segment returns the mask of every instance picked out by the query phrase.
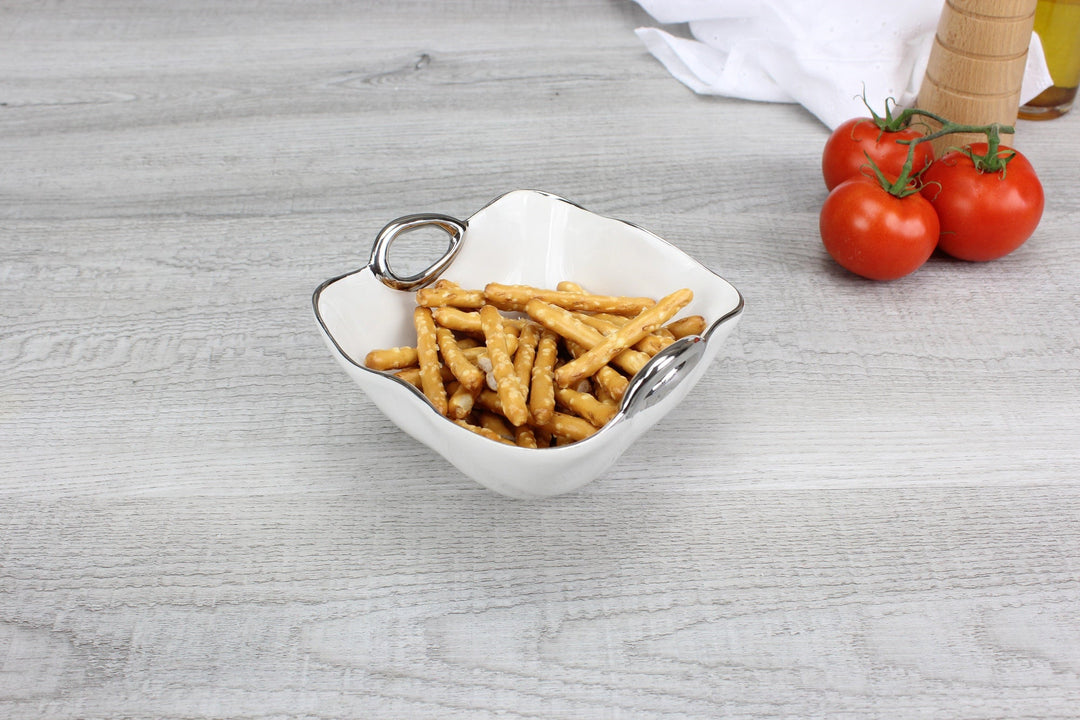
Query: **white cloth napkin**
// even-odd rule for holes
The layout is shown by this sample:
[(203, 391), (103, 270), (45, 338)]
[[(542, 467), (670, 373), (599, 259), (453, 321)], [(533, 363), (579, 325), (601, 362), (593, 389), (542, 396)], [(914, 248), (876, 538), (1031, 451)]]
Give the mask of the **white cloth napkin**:
[[(801, 104), (832, 129), (848, 118), (869, 114), (860, 95), (881, 115), (888, 97), (902, 107), (914, 104), (926, 67), (944, 0), (705, 0), (635, 0), (662, 25), (688, 23), (693, 40), (655, 28), (637, 28), (636, 35), (673, 76), (699, 94), (719, 95), (752, 100)], [(1052, 84), (1039, 38), (1033, 33), (1020, 103), (1027, 101)]]

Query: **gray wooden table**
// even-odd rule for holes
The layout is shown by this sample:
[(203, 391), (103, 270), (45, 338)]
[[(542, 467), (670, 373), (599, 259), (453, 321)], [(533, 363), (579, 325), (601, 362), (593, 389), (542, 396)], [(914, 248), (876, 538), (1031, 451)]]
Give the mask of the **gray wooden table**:
[[(131, 3), (79, 0), (61, 3), (10, 2), (0, 9), (0, 718), (700, 718), (719, 717), (1074, 718), (1080, 715), (1080, 266), (1080, 113), (1042, 124), (1021, 122), (1017, 141), (1041, 174), (1049, 201), (1038, 234), (1014, 255), (984, 266), (935, 258), (911, 278), (885, 285), (858, 280), (828, 260), (817, 236), (823, 127), (801, 107), (695, 97), (643, 50), (632, 29), (653, 22), (631, 1), (332, 3)], [(309, 298), (319, 281), (363, 264), (375, 233), (390, 218), (425, 210), (465, 217), (511, 188), (540, 188), (651, 229), (727, 278), (746, 295), (746, 316), (694, 394), (593, 485), (544, 503), (506, 500), (479, 487), (391, 425), (336, 366), (317, 334)]]

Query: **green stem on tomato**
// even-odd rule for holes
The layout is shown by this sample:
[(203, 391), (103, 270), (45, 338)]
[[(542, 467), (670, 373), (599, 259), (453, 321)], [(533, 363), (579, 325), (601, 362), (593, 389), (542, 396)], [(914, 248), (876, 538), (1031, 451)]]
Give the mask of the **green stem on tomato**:
[(944, 136), (955, 133), (976, 133), (985, 135), (987, 139), (987, 152), (982, 155), (976, 155), (969, 145), (959, 149), (972, 160), (977, 171), (981, 173), (989, 173), (1004, 172), (1008, 163), (1015, 154), (1015, 150), (1002, 154), (1000, 150), (1000, 133), (1014, 134), (1016, 130), (1011, 126), (994, 123), (987, 125), (967, 125), (945, 121), (939, 130), (916, 140), (912, 141), (912, 148), (916, 143), (931, 141)]
[(1004, 172), (1007, 164), (1016, 153), (1013, 152), (1002, 155), (1000, 151), (1000, 132), (1015, 133), (1014, 128), (996, 123), (988, 125), (970, 125), (957, 123), (941, 118), (933, 113), (915, 108), (911, 108), (901, 112), (901, 117), (908, 114), (908, 118), (918, 115), (928, 117), (940, 123), (942, 128), (934, 132), (913, 140), (898, 140), (896, 142), (909, 145), (908, 153), (900, 174), (895, 181), (890, 182), (871, 159), (867, 156), (870, 165), (883, 189), (897, 197), (904, 197), (919, 191), (913, 181), (925, 168), (919, 169), (913, 176), (914, 150), (916, 145), (956, 133), (979, 133), (987, 136), (987, 152), (983, 155), (976, 155), (968, 145), (962, 150), (971, 158), (978, 172)]
[(987, 135), (988, 143), (995, 152), (1000, 145), (1000, 133), (1015, 133), (1014, 127), (996, 123), (985, 125), (969, 125), (956, 123), (945, 120), (939, 130), (912, 141), (899, 140), (898, 142), (910, 142), (914, 144), (930, 141), (953, 133), (975, 133)]
[(943, 125), (949, 122), (935, 113), (919, 108), (907, 108), (894, 118), (893, 121), (895, 128), (886, 128), (894, 131), (906, 128), (911, 125), (912, 118), (917, 117), (924, 117), (935, 121)]
[[(895, 132), (908, 128), (915, 117), (929, 118), (941, 126), (938, 130), (915, 141), (897, 141), (917, 143), (932, 140), (953, 133), (981, 133), (987, 135), (989, 148), (986, 156), (980, 156), (987, 171), (1004, 169), (1004, 165), (1011, 157), (998, 164), (997, 152), (1000, 140), (999, 133), (1015, 133), (1014, 128), (996, 123), (978, 126), (955, 123), (933, 112), (917, 107), (906, 108), (896, 115), (892, 112), (896, 104), (894, 98), (888, 97), (885, 101), (885, 117), (878, 116), (865, 97), (865, 86), (861, 98), (871, 115), (874, 123), (882, 131)], [(973, 158), (979, 167), (979, 159)]]
[(976, 155), (969, 145), (961, 150), (972, 160), (977, 171), (981, 173), (1004, 173), (1010, 160), (1017, 154), (1011, 149), (1003, 154), (1000, 150), (1000, 132), (1015, 132), (1011, 127), (992, 124), (986, 133), (987, 139), (987, 152), (983, 155)]
[(893, 114), (893, 109), (896, 105), (895, 100), (889, 96), (885, 101), (885, 113), (884, 117), (878, 115), (870, 105), (866, 98), (864, 89), (861, 99), (869, 111), (876, 126), (881, 130), (887, 132), (897, 132), (909, 128), (913, 117), (925, 117), (933, 120), (941, 124), (946, 124), (947, 120), (936, 114), (920, 108), (906, 108), (896, 115)]

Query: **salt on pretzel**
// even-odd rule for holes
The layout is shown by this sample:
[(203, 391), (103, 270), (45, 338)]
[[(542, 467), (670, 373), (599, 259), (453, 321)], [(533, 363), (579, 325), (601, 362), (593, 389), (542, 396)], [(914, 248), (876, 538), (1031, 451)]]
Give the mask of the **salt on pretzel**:
[(555, 409), (554, 386), (554, 369), (558, 356), (558, 336), (550, 330), (544, 329), (541, 333), (531, 372), (531, 381), (528, 402), (530, 412), (537, 424), (542, 425), (549, 421)]
[(506, 285), (498, 283), (490, 283), (485, 286), (484, 293), (487, 302), (504, 311), (523, 311), (530, 300), (539, 299), (556, 306), (571, 310), (598, 312), (609, 312), (622, 315), (636, 315), (656, 302), (652, 298), (595, 295), (587, 293), (543, 289), (525, 285)]
[(693, 298), (692, 290), (683, 288), (664, 297), (653, 306), (642, 311), (631, 321), (612, 334), (604, 337), (603, 341), (589, 349), (585, 354), (556, 369), (556, 383), (562, 387), (567, 387), (581, 379), (594, 374), (602, 367), (643, 337), (660, 327), (690, 302)]
[(501, 316), (493, 305), (485, 305), (479, 310), (489, 358), (492, 364), (492, 371), (497, 383), (497, 390), (504, 414), (514, 426), (521, 426), (530, 418), (524, 395), (508, 352)]
[(424, 307), (417, 307), (414, 311), (414, 324), (417, 336), (417, 351), (420, 373), (421, 387), (424, 394), (441, 415), (447, 415), (447, 396), (442, 374), (442, 365), (439, 359), (436, 329), (430, 310)]

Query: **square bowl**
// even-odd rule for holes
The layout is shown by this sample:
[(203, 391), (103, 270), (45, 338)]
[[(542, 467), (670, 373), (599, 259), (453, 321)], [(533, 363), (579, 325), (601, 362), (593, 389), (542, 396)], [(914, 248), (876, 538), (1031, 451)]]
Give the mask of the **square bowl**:
[[(520, 190), (502, 195), (463, 222), (443, 215), (410, 215), (391, 222), (378, 234), (367, 266), (321, 283), (313, 294), (314, 313), (325, 341), (340, 364), (375, 404), (398, 427), (445, 458), (460, 471), (491, 490), (515, 498), (540, 498), (574, 491), (604, 473), (632, 443), (681, 401), (694, 387), (741, 316), (744, 300), (732, 285), (663, 239), (630, 223), (594, 214), (567, 200), (545, 192)], [(634, 376), (614, 418), (588, 438), (569, 445), (538, 449), (509, 446), (484, 438), (440, 415), (420, 391), (394, 375), (365, 368), (363, 360), (370, 350), (416, 344), (412, 318), (416, 289), (443, 277), (473, 289), (494, 282), (552, 288), (560, 281), (571, 280), (598, 294), (661, 297), (681, 287), (691, 288), (695, 297), (682, 313), (704, 315), (707, 327), (701, 335), (682, 338), (658, 353)], [(422, 273), (402, 279), (391, 271), (386, 257), (391, 243), (401, 234), (428, 224), (444, 229), (451, 239), (446, 253)]]

